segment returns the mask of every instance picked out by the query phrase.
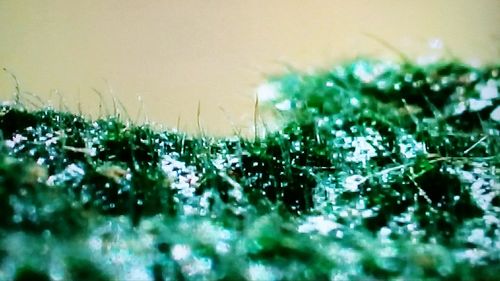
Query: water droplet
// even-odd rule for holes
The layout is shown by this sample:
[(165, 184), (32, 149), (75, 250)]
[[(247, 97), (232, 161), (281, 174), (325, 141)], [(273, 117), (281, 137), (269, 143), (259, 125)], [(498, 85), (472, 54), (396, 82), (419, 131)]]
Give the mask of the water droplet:
[(186, 259), (191, 255), (191, 249), (189, 246), (181, 244), (176, 244), (178, 245), (174, 245), (171, 250), (171, 254), (173, 259), (178, 261)]

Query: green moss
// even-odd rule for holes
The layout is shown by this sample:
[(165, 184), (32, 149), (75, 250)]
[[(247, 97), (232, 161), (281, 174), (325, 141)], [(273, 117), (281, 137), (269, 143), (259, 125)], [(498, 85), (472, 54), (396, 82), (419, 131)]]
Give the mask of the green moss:
[(71, 280), (86, 281), (106, 281), (113, 280), (109, 276), (100, 269), (93, 263), (89, 261), (76, 258), (69, 258), (66, 263)]
[(23, 267), (19, 269), (18, 269), (14, 278), (14, 281), (50, 281), (50, 277), (44, 272), (28, 267)]
[[(257, 139), (195, 137), (176, 132), (160, 132), (146, 125), (135, 125), (112, 116), (93, 121), (76, 115), (49, 109), (30, 110), (14, 106), (2, 106), (0, 117), (3, 144), (0, 150), (0, 228), (2, 254), (0, 279), (14, 279), (11, 263), (20, 271), (27, 260), (37, 264), (36, 255), (63, 262), (40, 263), (51, 278), (82, 280), (86, 278), (159, 280), (171, 278), (178, 280), (218, 279), (287, 280), (440, 278), (445, 279), (490, 279), (499, 273), (500, 240), (498, 199), (499, 127), (499, 66), (471, 67), (458, 62), (419, 66), (408, 63), (398, 64), (369, 60), (357, 60), (314, 74), (290, 73), (269, 79), (269, 87), (275, 90), (275, 96), (266, 106), (275, 110), (280, 129)], [(51, 249), (35, 253), (26, 250), (35, 245)], [(13, 250), (19, 243), (25, 250)], [(65, 259), (71, 252), (75, 255), (72, 260)]]

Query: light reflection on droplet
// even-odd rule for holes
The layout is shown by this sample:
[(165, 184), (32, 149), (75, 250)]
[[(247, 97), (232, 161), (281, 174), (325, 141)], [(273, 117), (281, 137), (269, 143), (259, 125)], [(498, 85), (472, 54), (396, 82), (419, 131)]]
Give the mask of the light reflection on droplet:
[(347, 177), (344, 182), (344, 186), (347, 191), (353, 192), (357, 192), (358, 190), (359, 184), (363, 182), (364, 178), (363, 176), (359, 175), (353, 175), (348, 177)]
[(178, 261), (183, 260), (190, 256), (191, 254), (191, 249), (189, 246), (180, 244), (182, 245), (175, 245), (172, 247), (171, 254), (173, 259)]
[(146, 269), (145, 267), (139, 266), (135, 266), (131, 268), (127, 275), (128, 278), (130, 278), (130, 280), (151, 280), (151, 278), (150, 274)]
[(218, 242), (215, 248), (217, 252), (221, 254), (225, 254), (229, 252), (230, 248), (230, 245), (224, 242)]
[(95, 251), (100, 251), (102, 247), (102, 240), (96, 236), (94, 236), (90, 238), (88, 243), (91, 249)]
[(248, 274), (248, 279), (251, 280), (266, 280), (271, 281), (279, 279), (277, 278), (278, 276), (273, 272), (272, 268), (269, 267), (259, 263), (257, 264), (252, 264), (249, 266), (247, 274)]
[(389, 236), (391, 234), (391, 230), (387, 227), (382, 227), (380, 230), (380, 235), (385, 238)]

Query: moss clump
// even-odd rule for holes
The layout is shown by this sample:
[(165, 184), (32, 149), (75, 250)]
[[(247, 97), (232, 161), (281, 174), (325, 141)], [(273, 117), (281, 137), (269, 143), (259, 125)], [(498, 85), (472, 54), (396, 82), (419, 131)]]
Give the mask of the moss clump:
[(101, 279), (176, 280), (220, 279), (285, 280), (406, 279), (410, 278), (477, 279), (492, 280), (499, 272), (500, 251), (498, 171), (499, 104), (500, 66), (475, 68), (456, 62), (421, 66), (365, 60), (356, 60), (316, 74), (289, 73), (269, 80), (267, 88), (273, 90), (273, 98), (267, 106), (275, 109), (277, 121), (284, 120), (280, 129), (258, 139), (194, 137), (176, 132), (161, 132), (144, 125), (137, 125), (112, 117), (92, 121), (76, 115), (49, 109), (27, 110), (19, 106), (2, 106), (0, 121), (3, 143), (0, 152), (0, 207), (3, 211), (0, 221), (0, 279), (18, 278), (24, 264), (35, 264), (48, 279), (88, 279), (87, 269), (92, 268)]
[(29, 267), (26, 267), (18, 269), (14, 278), (15, 281), (50, 281), (50, 277), (45, 273), (34, 269)]

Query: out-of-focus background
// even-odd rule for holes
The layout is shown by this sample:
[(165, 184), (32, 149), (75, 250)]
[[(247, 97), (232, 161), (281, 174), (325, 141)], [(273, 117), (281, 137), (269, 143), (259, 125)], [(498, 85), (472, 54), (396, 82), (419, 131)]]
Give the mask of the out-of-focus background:
[[(373, 35), (384, 40), (414, 59), (429, 59), (457, 57), (470, 63), (483, 63), (498, 62), (500, 50), (500, 1), (496, 0), (377, 0), (338, 1), (332, 0), (264, 0), (242, 1), (220, 0), (162, 0), (146, 1), (124, 0), (91, 0), (79, 1), (57, 0), (0, 0), (0, 66), (15, 74), (21, 83), (22, 90), (36, 94), (49, 104), (58, 107), (62, 101), (68, 108), (97, 116), (99, 112), (100, 97), (94, 90), (101, 92), (108, 108), (112, 109), (112, 96), (121, 102), (127, 109), (131, 118), (142, 122), (147, 118), (154, 122), (192, 132), (197, 132), (197, 108), (199, 103), (201, 126), (214, 136), (232, 134), (232, 125), (251, 131), (256, 87), (271, 74), (283, 72), (290, 68), (303, 70), (323, 68), (342, 60), (363, 56), (393, 59), (397, 57), (396, 53), (373, 39)], [(1, 71), (0, 76), (0, 100), (11, 99), (16, 86), (8, 73)], [(146, 109), (140, 114), (141, 104)]]

